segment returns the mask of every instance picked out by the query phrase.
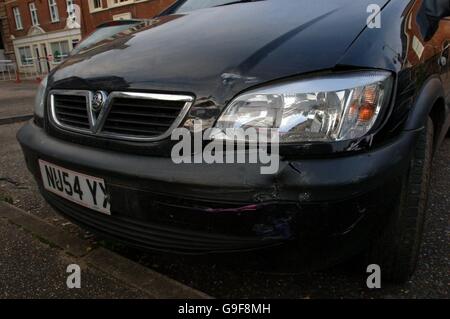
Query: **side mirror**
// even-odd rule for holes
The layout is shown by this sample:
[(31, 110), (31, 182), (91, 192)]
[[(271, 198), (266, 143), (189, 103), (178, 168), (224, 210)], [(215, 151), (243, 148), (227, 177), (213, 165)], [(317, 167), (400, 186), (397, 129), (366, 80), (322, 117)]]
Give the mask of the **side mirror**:
[(422, 6), (419, 11), (417, 17), (417, 22), (420, 27), (422, 35), (425, 41), (431, 39), (436, 32), (439, 26), (440, 20), (450, 16), (450, 0), (423, 0)]

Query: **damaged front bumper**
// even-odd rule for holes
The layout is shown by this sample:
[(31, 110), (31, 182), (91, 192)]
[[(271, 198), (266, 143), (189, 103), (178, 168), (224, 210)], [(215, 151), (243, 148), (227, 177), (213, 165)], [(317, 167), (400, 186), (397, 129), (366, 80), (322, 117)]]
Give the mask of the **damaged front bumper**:
[[(50, 204), (68, 218), (90, 230), (144, 249), (193, 254), (250, 250), (287, 243), (294, 247), (293, 251), (307, 258), (329, 251), (338, 257), (356, 252), (363, 247), (383, 224), (397, 202), (403, 176), (407, 168), (419, 132), (405, 132), (394, 141), (370, 152), (343, 157), (281, 161), (279, 173), (275, 175), (260, 175), (260, 166), (252, 164), (174, 164), (170, 158), (149, 157), (102, 150), (63, 141), (50, 136), (35, 124), (30, 123), (20, 130), (18, 138), (23, 149), (29, 170), (34, 174), (44, 196)], [(110, 197), (112, 216), (105, 216), (76, 205), (43, 190), (38, 163), (39, 159), (76, 171), (105, 179)]]

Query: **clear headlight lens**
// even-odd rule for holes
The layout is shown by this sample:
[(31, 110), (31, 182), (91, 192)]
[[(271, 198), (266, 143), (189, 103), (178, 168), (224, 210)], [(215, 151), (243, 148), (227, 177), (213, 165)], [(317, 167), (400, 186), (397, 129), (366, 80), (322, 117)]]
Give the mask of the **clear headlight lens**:
[(308, 79), (287, 84), (275, 85), (246, 93), (233, 100), (225, 110), (217, 122), (214, 130), (213, 139), (227, 139), (227, 132), (237, 129), (255, 128), (260, 129), (274, 129), (279, 134), (280, 142), (326, 142), (356, 139), (366, 135), (375, 123), (383, 107), (388, 103), (392, 85), (392, 77), (390, 73), (379, 71), (372, 71), (333, 75)]
[(44, 117), (44, 112), (45, 106), (44, 108), (45, 99), (45, 95), (47, 87), (48, 77), (45, 77), (41, 82), (38, 89), (35, 99), (35, 108), (34, 110), (35, 116), (42, 118)]

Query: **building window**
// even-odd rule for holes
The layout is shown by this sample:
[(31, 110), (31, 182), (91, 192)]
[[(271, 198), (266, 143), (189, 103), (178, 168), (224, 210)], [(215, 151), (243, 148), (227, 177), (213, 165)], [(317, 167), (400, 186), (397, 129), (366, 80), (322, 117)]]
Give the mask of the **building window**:
[(99, 10), (102, 9), (103, 5), (102, 7), (102, 0), (90, 0), (91, 11)]
[(33, 58), (31, 50), (29, 46), (25, 46), (27, 47), (18, 47), (20, 59), (22, 66), (26, 66), (33, 65)]
[(36, 6), (34, 2), (30, 3), (29, 2), (29, 6), (30, 12), (32, 25), (34, 26), (38, 26), (39, 24), (38, 16), (37, 11), (37, 10)]
[(20, 11), (19, 7), (14, 7), (13, 9), (14, 19), (15, 17), (16, 29), (18, 30), (22, 30), (23, 28), (22, 20)]
[(55, 63), (59, 63), (69, 56), (70, 52), (69, 43), (68, 41), (63, 41), (59, 42), (55, 42), (51, 43), (51, 48)]
[(75, 49), (78, 45), (80, 41), (78, 40), (80, 39), (73, 39), (72, 42), (72, 48)]
[(50, 14), (51, 20), (54, 24), (54, 22), (59, 22), (59, 15), (58, 8), (56, 0), (48, 0), (49, 4)]

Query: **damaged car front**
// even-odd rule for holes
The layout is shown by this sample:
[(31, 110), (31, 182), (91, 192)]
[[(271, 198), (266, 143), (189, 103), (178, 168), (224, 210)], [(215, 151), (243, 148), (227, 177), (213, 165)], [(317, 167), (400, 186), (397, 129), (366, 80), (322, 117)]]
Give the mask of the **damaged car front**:
[[(433, 146), (437, 148), (448, 128), (448, 94), (442, 80), (449, 72), (448, 67), (439, 67), (444, 31), (439, 27), (428, 41), (417, 26), (423, 1), (351, 0), (304, 1), (242, 1), (185, 12), (159, 16), (144, 27), (129, 30), (73, 56), (51, 73), (41, 86), (37, 99), (35, 119), (18, 133), (29, 169), (34, 175), (46, 200), (64, 216), (92, 231), (143, 249), (195, 254), (244, 251), (282, 245), (308, 265), (330, 265), (368, 249), (398, 252), (399, 246), (386, 246), (386, 233), (391, 233), (413, 201), (423, 206), (423, 196), (415, 197), (414, 192), (423, 193), (426, 186), (411, 178), (418, 175), (426, 184)], [(226, 129), (270, 130), (276, 132), (277, 146), (267, 148), (278, 152), (276, 172), (263, 174), (264, 163), (195, 161), (196, 155), (203, 152), (208, 143), (204, 138), (195, 143), (196, 135), (210, 129), (209, 140), (227, 144)], [(179, 141), (173, 135), (179, 128), (192, 134), (192, 149), (182, 155), (194, 160), (174, 160), (174, 149)], [(390, 269), (393, 279), (405, 279), (412, 273), (413, 265), (403, 261)], [(368, 28), (368, 8), (375, 5), (383, 16), (383, 28)], [(411, 258), (421, 241), (414, 237), (410, 247), (402, 246)], [(391, 264), (373, 252), (370, 257), (379, 264)], [(247, 144), (243, 151), (249, 153), (252, 148)], [(423, 47), (418, 54), (418, 42)]]

